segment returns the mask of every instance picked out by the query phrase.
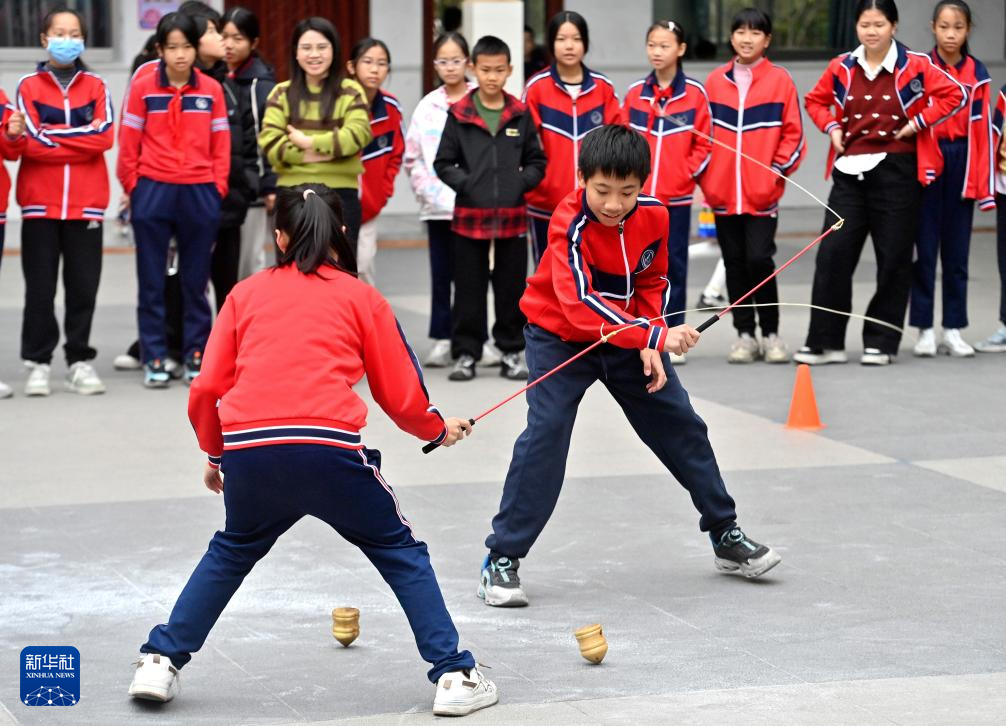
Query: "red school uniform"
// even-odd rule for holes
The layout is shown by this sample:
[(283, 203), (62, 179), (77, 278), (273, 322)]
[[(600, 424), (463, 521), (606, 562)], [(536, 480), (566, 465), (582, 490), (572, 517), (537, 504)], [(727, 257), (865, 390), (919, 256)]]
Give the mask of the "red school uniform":
[[(9, 139), (7, 135), (7, 127), (10, 117), (16, 110), (4, 92), (0, 89), (0, 158), (13, 161), (18, 159), (25, 142), (25, 138), (23, 134), (16, 139)], [(11, 184), (10, 179), (4, 164), (0, 161), (0, 225), (5, 224)]]
[(362, 222), (366, 223), (377, 216), (393, 195), (395, 178), (400, 170), (405, 147), (402, 110), (397, 98), (379, 88), (370, 109), (372, 140), (362, 151), (363, 172), (360, 187)]
[(230, 160), (230, 133), (226, 106), (221, 85), (194, 67), (188, 82), (181, 88), (173, 87), (168, 80), (163, 61), (158, 61), (153, 68), (148, 63), (140, 67), (130, 81), (119, 131), (119, 151), (117, 174), (126, 192), (130, 194), (141, 176), (161, 183), (192, 184), (214, 183), (222, 199), (227, 195)]
[[(932, 134), (921, 131), (937, 126), (965, 107), (968, 97), (963, 87), (935, 65), (928, 55), (910, 51), (898, 42), (894, 76), (894, 82), (899, 104), (905, 116), (913, 121), (920, 132), (915, 137), (917, 160), (917, 178), (924, 187), (932, 182), (942, 171), (943, 162), (936, 138)], [(862, 71), (858, 62), (850, 51), (831, 60), (827, 68), (813, 89), (805, 96), (804, 104), (808, 114), (820, 130), (827, 134), (837, 127), (846, 132), (845, 105), (854, 77)], [(830, 146), (825, 177), (829, 177), (835, 160), (834, 147)]]
[(66, 88), (40, 63), (35, 72), (20, 79), (16, 92), (17, 106), (25, 115), (28, 138), (24, 146), (17, 181), (17, 199), (25, 219), (81, 220), (102, 220), (109, 200), (108, 174), (104, 154), (114, 143), (113, 110), (108, 87), (101, 77), (84, 69), (78, 60), (76, 73)]
[(526, 193), (528, 215), (547, 220), (564, 197), (577, 188), (578, 154), (583, 138), (592, 131), (606, 124), (618, 123), (621, 115), (618, 98), (613, 85), (607, 77), (584, 66), (581, 89), (575, 98), (561, 81), (555, 64), (528, 80), (522, 99), (530, 111), (544, 152), (548, 162), (544, 179), (538, 186)]
[(622, 122), (644, 135), (647, 139), (651, 154), (651, 174), (645, 186), (647, 194), (670, 206), (686, 206), (691, 204), (696, 180), (704, 171), (710, 159), (712, 144), (708, 138), (711, 133), (711, 120), (708, 97), (702, 84), (686, 76), (679, 66), (676, 76), (667, 89), (661, 89), (653, 72), (628, 88), (622, 110)]
[(714, 138), (729, 148), (714, 144), (711, 160), (700, 181), (706, 200), (717, 215), (772, 215), (778, 211), (778, 203), (785, 190), (785, 182), (770, 171), (740, 156), (734, 149), (756, 159), (786, 176), (793, 174), (800, 165), (806, 148), (796, 87), (787, 70), (763, 58), (751, 67), (752, 80), (743, 103), (735, 80), (733, 60), (712, 71), (705, 86), (710, 101)]

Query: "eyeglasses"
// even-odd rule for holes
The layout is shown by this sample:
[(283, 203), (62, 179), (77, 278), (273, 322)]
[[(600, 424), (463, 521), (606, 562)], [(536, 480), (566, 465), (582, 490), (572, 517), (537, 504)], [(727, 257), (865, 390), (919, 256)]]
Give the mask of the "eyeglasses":
[(360, 59), (356, 62), (360, 65), (369, 66), (375, 66), (379, 68), (388, 68), (390, 65), (387, 60), (364, 57)]
[(320, 43), (313, 46), (309, 44), (304, 44), (298, 45), (298, 51), (304, 53), (310, 53), (314, 51), (321, 53), (331, 50), (333, 46), (329, 43)]
[(454, 58), (450, 59), (435, 59), (433, 62), (435, 66), (443, 68), (455, 68), (465, 63), (468, 58)]

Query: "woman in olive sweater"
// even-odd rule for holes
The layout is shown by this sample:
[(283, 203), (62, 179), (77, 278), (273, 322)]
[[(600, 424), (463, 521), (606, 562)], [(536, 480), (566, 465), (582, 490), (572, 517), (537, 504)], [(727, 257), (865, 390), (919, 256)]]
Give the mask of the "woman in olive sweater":
[(341, 198), (348, 235), (355, 249), (361, 214), (358, 192), (359, 177), (363, 169), (359, 153), (371, 139), (370, 122), (365, 92), (357, 82), (343, 78), (335, 59), (340, 58), (341, 44), (336, 27), (321, 17), (309, 17), (296, 25), (292, 40), (292, 80), (277, 84), (270, 95), (259, 136), (259, 143), (277, 175), (277, 186), (286, 187), (307, 183), (321, 183), (335, 190)]

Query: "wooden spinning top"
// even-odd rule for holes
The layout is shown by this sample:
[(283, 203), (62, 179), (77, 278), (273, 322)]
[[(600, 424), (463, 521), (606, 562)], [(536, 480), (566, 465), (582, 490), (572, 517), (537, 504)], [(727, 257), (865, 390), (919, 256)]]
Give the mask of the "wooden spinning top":
[(594, 664), (599, 664), (604, 658), (608, 649), (608, 644), (604, 635), (600, 624), (593, 624), (581, 628), (575, 631), (575, 636), (578, 642), (581, 654), (585, 659)]
[(359, 609), (350, 607), (341, 607), (333, 609), (332, 613), (333, 622), (332, 629), (332, 636), (345, 647), (347, 647), (358, 638), (360, 633), (359, 624)]

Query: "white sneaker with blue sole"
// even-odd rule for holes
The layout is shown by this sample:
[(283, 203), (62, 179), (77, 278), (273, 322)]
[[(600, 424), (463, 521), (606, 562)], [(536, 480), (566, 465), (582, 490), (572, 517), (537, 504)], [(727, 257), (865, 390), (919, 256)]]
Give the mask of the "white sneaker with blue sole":
[(519, 567), (519, 560), (502, 556), (495, 559), (488, 555), (483, 562), (477, 595), (488, 605), (496, 607), (520, 607), (528, 605), (528, 599), (521, 585), (517, 571)]

